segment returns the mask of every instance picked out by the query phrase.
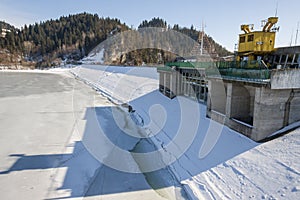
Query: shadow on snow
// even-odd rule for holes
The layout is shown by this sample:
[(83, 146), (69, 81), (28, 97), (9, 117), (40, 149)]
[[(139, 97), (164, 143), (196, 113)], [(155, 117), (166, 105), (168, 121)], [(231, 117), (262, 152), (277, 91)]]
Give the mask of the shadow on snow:
[[(258, 144), (223, 126), (219, 137), (211, 151), (203, 158), (199, 159), (199, 150), (204, 141), (207, 134), (215, 134), (209, 131), (209, 124), (214, 123), (214, 126), (219, 126), (205, 117), (206, 106), (199, 104), (198, 108), (200, 115), (197, 133), (194, 139), (189, 147), (181, 157), (171, 164), (171, 168), (176, 170), (177, 181), (174, 177), (174, 173), (170, 173), (170, 166), (164, 168), (153, 172), (143, 173), (130, 173), (117, 170), (103, 164), (109, 160), (118, 160), (120, 164), (126, 165), (127, 160), (112, 152), (103, 146), (106, 144), (95, 130), (99, 130), (99, 126), (108, 140), (128, 153), (132, 152), (139, 141), (141, 145), (150, 145), (150, 148), (140, 148), (136, 151), (155, 151), (155, 147), (150, 141), (145, 138), (143, 142), (138, 138), (124, 133), (124, 127), (120, 128), (119, 120), (126, 126), (129, 114), (116, 107), (105, 107), (87, 108), (85, 115), (86, 122), (83, 130), (82, 141), (77, 141), (74, 145), (73, 153), (69, 154), (39, 155), (9, 155), (19, 159), (6, 171), (0, 172), (0, 175), (8, 174), (17, 171), (50, 169), (53, 168), (67, 168), (67, 173), (60, 188), (56, 188), (56, 190), (62, 190), (67, 189), (71, 190), (71, 195), (66, 197), (61, 197), (58, 199), (67, 198), (113, 194), (145, 190), (166, 188), (172, 186), (180, 186), (180, 182), (193, 177), (253, 148)], [(171, 100), (166, 98), (156, 90), (131, 102), (130, 103), (139, 115), (144, 121), (145, 125), (142, 129), (147, 127), (153, 120), (156, 117), (160, 120), (159, 116), (151, 116), (149, 113), (152, 107), (156, 105), (158, 115), (162, 115), (161, 107), (166, 118), (165, 122), (153, 139), (159, 139), (162, 147), (166, 145), (176, 136), (176, 132), (179, 128), (181, 119), (180, 100), (190, 104), (197, 104), (195, 102), (183, 97), (178, 97)], [(78, 182), (85, 183), (84, 188), (78, 189)], [(104, 152), (106, 155), (104, 160), (100, 159)]]

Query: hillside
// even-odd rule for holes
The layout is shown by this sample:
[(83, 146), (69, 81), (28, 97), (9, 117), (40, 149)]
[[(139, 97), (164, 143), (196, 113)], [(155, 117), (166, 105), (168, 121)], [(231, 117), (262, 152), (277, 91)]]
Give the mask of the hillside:
[[(192, 25), (191, 28), (181, 27), (176, 23), (172, 28), (165, 20), (158, 18), (153, 18), (149, 21), (145, 20), (139, 25), (137, 30), (132, 30), (131, 32), (115, 38), (114, 44), (103, 46), (103, 49), (114, 52), (103, 57), (107, 64), (114, 63), (120, 63), (126, 65), (130, 64), (135, 65), (140, 65), (144, 64), (149, 65), (162, 64), (166, 62), (173, 61), (176, 57), (195, 58), (200, 56), (201, 37), (203, 33), (203, 43), (204, 53), (215, 59), (232, 54), (214, 41), (212, 37), (195, 29)], [(120, 52), (127, 52), (118, 57), (111, 56), (116, 54), (115, 49), (119, 49)], [(134, 46), (135, 48), (129, 49)]]
[(37, 67), (45, 67), (57, 65), (63, 61), (61, 60), (78, 60), (85, 56), (85, 55), (99, 43), (106, 39), (110, 32), (117, 27), (119, 31), (128, 30), (127, 26), (121, 23), (118, 19), (100, 18), (96, 15), (87, 14), (85, 13), (64, 17), (54, 20), (50, 20), (32, 25), (26, 25), (20, 30), (17, 29), (6, 34), (5, 37), (0, 38), (0, 49), (7, 49), (12, 54), (21, 56), (23, 61), (34, 61)]
[(9, 24), (4, 21), (0, 21), (0, 33), (2, 37), (4, 37), (6, 32), (15, 31), (17, 30), (15, 27)]
[[(59, 65), (65, 62), (74, 62), (78, 61), (87, 55), (94, 48), (100, 43), (111, 37), (128, 30), (135, 31), (151, 27), (157, 27), (182, 33), (190, 38), (200, 43), (199, 38), (202, 33), (194, 29), (193, 26), (191, 28), (179, 27), (179, 25), (169, 26), (167, 22), (159, 18), (154, 18), (149, 21), (145, 20), (141, 23), (137, 30), (130, 29), (125, 23), (121, 23), (119, 19), (104, 18), (94, 14), (82, 13), (80, 14), (65, 16), (55, 20), (51, 19), (47, 21), (24, 26), (20, 30), (4, 22), (0, 22), (0, 29), (1, 33), (0, 42), (0, 65), (31, 65), (40, 68)], [(132, 38), (128, 39), (127, 43), (118, 43), (106, 48), (104, 53), (107, 64), (114, 64), (137, 65), (152, 63), (157, 64), (172, 60), (177, 56), (175, 52), (170, 52), (156, 48), (151, 48), (154, 39), (150, 37), (148, 41), (139, 41), (139, 37), (133, 34)], [(213, 38), (205, 34), (204, 37), (204, 47), (208, 53), (218, 57), (230, 54), (227, 50), (213, 40)], [(134, 50), (129, 49), (128, 40), (132, 43), (146, 43), (150, 48)], [(169, 46), (168, 49), (181, 49), (184, 51), (188, 51), (195, 46), (189, 46), (190, 43), (185, 43), (176, 41), (180, 47)], [(170, 34), (169, 37), (161, 38), (161, 42), (171, 43)], [(123, 51), (115, 52), (122, 48)]]

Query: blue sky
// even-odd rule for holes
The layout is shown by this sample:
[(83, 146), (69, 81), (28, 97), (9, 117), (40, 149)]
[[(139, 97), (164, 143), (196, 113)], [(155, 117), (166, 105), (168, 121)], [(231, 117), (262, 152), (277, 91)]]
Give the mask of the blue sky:
[[(286, 46), (290, 45), (291, 37), (293, 32), (293, 45), (295, 42), (295, 38), (297, 26), (297, 22), (300, 21), (300, 0), (253, 0), (249, 1), (227, 0), (152, 0), (145, 1), (137, 0), (40, 0), (1, 0), (0, 5), (0, 19), (19, 27), (37, 22), (44, 21), (51, 18), (54, 19), (64, 15), (80, 13), (81, 12), (96, 13), (100, 16), (107, 17), (118, 18), (127, 25), (137, 27), (143, 19), (149, 20), (154, 17), (159, 17), (164, 19), (171, 25), (177, 23), (181, 26), (189, 27), (193, 24), (196, 29), (201, 29), (202, 20), (206, 25), (205, 29), (208, 35), (212, 36), (216, 41), (230, 50), (233, 50), (234, 46), (237, 42), (241, 24), (254, 24), (256, 30), (261, 30), (260, 24), (261, 20), (275, 15), (276, 5), (278, 1), (278, 11), (280, 31), (277, 35), (276, 46)], [(300, 30), (298, 39), (298, 45), (300, 45)]]

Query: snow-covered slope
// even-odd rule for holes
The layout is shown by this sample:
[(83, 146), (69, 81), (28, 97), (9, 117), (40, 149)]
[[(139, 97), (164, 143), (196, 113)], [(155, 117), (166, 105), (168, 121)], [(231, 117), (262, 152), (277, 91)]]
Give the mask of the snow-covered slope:
[(93, 87), (110, 98), (112, 100), (119, 103), (125, 103), (137, 98), (158, 88), (158, 81), (157, 83), (158, 76), (155, 68), (143, 67), (144, 68), (132, 67), (120, 67), (110, 66), (88, 65), (84, 65), (84, 67), (79, 67), (72, 69), (72, 73), (79, 78), (84, 80)]
[(97, 50), (92, 51), (88, 56), (83, 59), (82, 60), (83, 63), (88, 64), (103, 64), (104, 60), (104, 49), (99, 50), (101, 51), (95, 51)]
[[(300, 194), (300, 163), (299, 159), (300, 153), (300, 128), (284, 136), (263, 144), (256, 143), (240, 134), (205, 117), (206, 105), (199, 104), (194, 101), (184, 97), (177, 97), (172, 100), (165, 97), (157, 91), (158, 81), (156, 70), (152, 68), (140, 68), (93, 66), (82, 66), (73, 69), (72, 73), (105, 95), (110, 99), (119, 104), (126, 102), (133, 106), (136, 116), (143, 120), (143, 124), (138, 124), (160, 151), (160, 158), (168, 167), (192, 198), (199, 199), (297, 199)], [(143, 160), (147, 165), (143, 166), (145, 171), (161, 166), (154, 160)]]

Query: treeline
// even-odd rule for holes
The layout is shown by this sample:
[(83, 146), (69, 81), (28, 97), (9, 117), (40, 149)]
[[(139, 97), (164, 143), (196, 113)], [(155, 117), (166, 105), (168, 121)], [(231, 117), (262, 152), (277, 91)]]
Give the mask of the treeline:
[(15, 27), (3, 21), (0, 21), (0, 32), (1, 34), (3, 29), (14, 31), (17, 30)]
[[(72, 15), (61, 17), (56, 20), (52, 20), (23, 26), (20, 30), (4, 22), (0, 22), (0, 49), (5, 50), (0, 54), (8, 50), (10, 54), (20, 55), (22, 61), (30, 61), (36, 63), (38, 67), (45, 67), (57, 64), (63, 60), (79, 60), (88, 54), (96, 46), (110, 37), (116, 34), (130, 29), (125, 23), (121, 23), (119, 19), (104, 18), (100, 17), (96, 14), (81, 13), (81, 14)], [(131, 43), (147, 43), (150, 48), (144, 49), (135, 49), (128, 53), (130, 44), (123, 41), (106, 48), (105, 56), (108, 62), (113, 60), (110, 56), (116, 55), (120, 57), (119, 59), (114, 59), (115, 64), (126, 64), (139, 65), (143, 63), (160, 63), (174, 59), (174, 52), (169, 52), (158, 49), (160, 47), (151, 46), (153, 38), (147, 35), (150, 41), (139, 41), (138, 35), (133, 34), (130, 40)], [(197, 41), (199, 36), (199, 31), (195, 30), (193, 26), (190, 28), (183, 28), (178, 25), (170, 26), (162, 19), (158, 18), (154, 18), (149, 21), (145, 20), (139, 25), (137, 30), (132, 30), (138, 32), (144, 28), (151, 27), (158, 27), (167, 30), (173, 30), (184, 34)], [(205, 35), (205, 43), (212, 47), (213, 51), (220, 56), (224, 56), (230, 54), (227, 50), (213, 41), (211, 37)], [(165, 48), (185, 49), (190, 52), (189, 43), (180, 42), (178, 47), (170, 46)], [(167, 36), (162, 36), (161, 42), (171, 43)], [(127, 54), (121, 55), (115, 52), (121, 49)], [(181, 40), (172, 35), (167, 35), (173, 39)]]
[[(217, 43), (209, 36), (195, 29), (192, 24), (191, 28), (181, 27), (176, 23), (172, 28), (165, 20), (158, 18), (154, 18), (149, 21), (145, 20), (138, 26), (138, 29), (126, 34), (126, 40), (114, 41), (114, 44), (105, 45), (109, 47), (102, 47), (107, 49), (105, 59), (110, 63), (116, 63), (137, 65), (146, 64), (162, 64), (169, 61), (173, 61), (177, 57), (182, 57), (190, 59), (204, 60), (204, 59), (200, 57), (200, 52), (201, 34), (204, 34), (203, 46), (206, 54), (210, 55), (211, 59), (215, 59), (232, 54)], [(125, 52), (118, 59), (111, 55), (116, 55), (115, 48), (120, 52)], [(136, 49), (128, 53), (130, 51), (132, 44)], [(119, 47), (121, 43), (124, 47)], [(207, 62), (207, 57), (205, 59)]]
[[(157, 27), (166, 28), (170, 30), (171, 29), (175, 31), (177, 31), (186, 35), (196, 41), (199, 42), (199, 32), (201, 35), (201, 32), (195, 29), (193, 25), (192, 24), (190, 28), (182, 27), (181, 27), (177, 24), (175, 24), (172, 28), (171, 26), (167, 24), (167, 22), (162, 19), (158, 18), (154, 18), (148, 22), (147, 20), (143, 21), (139, 26), (139, 28), (152, 27)], [(229, 55), (231, 53), (219, 44), (214, 41), (213, 38), (208, 35), (205, 34), (204, 37), (204, 46), (210, 46), (211, 48), (210, 50), (215, 52), (221, 57)]]
[[(78, 60), (85, 56), (98, 44), (107, 38), (112, 31), (119, 32), (129, 29), (126, 25), (121, 23), (119, 19), (104, 18), (100, 18), (97, 14), (93, 15), (92, 14), (82, 13), (83, 14), (71, 15), (54, 20), (50, 20), (32, 25), (26, 25), (19, 30), (14, 28), (9, 32), (6, 33), (5, 37), (0, 37), (0, 48), (7, 49), (12, 53), (21, 54), (24, 58), (24, 59), (36, 61), (40, 67), (52, 65), (54, 60), (58, 58), (62, 59), (71, 59)], [(7, 24), (2, 22), (3, 26), (8, 26)]]

